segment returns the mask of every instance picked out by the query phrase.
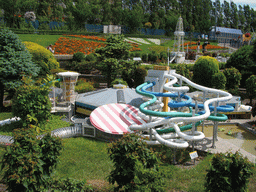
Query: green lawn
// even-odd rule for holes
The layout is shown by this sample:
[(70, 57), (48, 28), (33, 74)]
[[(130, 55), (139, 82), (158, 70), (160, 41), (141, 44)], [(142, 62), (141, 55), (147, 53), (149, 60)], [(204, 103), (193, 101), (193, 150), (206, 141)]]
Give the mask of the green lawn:
[(30, 41), (36, 43), (45, 47), (49, 46), (50, 44), (54, 44), (58, 39), (58, 38), (62, 36), (63, 35), (47, 35), (31, 34), (18, 34), (19, 38), (23, 41)]
[[(51, 131), (59, 128), (66, 127), (71, 125), (71, 123), (64, 121), (62, 121), (60, 116), (54, 115), (52, 115), (52, 116), (46, 124), (45, 124), (43, 129), (47, 131)], [(10, 123), (12, 124), (6, 124), (2, 126), (0, 126), (0, 135), (3, 135), (12, 136), (12, 131), (17, 128), (21, 127), (21, 123), (17, 121), (15, 122)], [(12, 117), (11, 113), (0, 113), (0, 116), (2, 120), (5, 119)]]
[[(113, 186), (108, 183), (106, 178), (110, 173), (113, 168), (113, 164), (111, 161), (107, 152), (108, 143), (91, 138), (79, 137), (75, 138), (63, 139), (64, 148), (59, 159), (54, 176), (56, 178), (64, 178), (69, 177), (78, 180), (86, 181), (99, 191), (113, 191), (114, 186)], [(168, 160), (168, 158), (172, 159), (170, 154), (160, 166), (160, 171), (164, 173), (164, 180), (166, 184), (166, 190), (171, 192), (176, 191), (199, 192), (204, 191), (205, 176), (209, 167), (212, 155), (208, 155), (201, 159), (199, 163), (195, 165), (189, 166), (171, 165)], [(254, 168), (254, 175), (251, 177), (249, 185), (249, 191), (252, 192), (256, 190), (256, 169)], [(2, 146), (0, 149), (0, 160), (2, 158), (6, 148)], [(171, 153), (171, 149), (160, 148), (164, 154)], [(0, 174), (0, 181), (3, 176), (2, 171)], [(57, 123), (52, 125), (55, 127)]]

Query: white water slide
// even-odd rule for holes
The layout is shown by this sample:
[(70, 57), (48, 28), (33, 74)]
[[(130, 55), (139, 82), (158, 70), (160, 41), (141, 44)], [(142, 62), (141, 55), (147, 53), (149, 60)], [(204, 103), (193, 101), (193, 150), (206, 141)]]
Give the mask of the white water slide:
[[(177, 125), (180, 123), (194, 123), (205, 120), (211, 115), (209, 105), (214, 103), (228, 101), (233, 97), (230, 93), (220, 90), (206, 87), (196, 84), (192, 82), (188, 79), (176, 73), (175, 74), (175, 70), (171, 70), (169, 74), (164, 77), (170, 81), (168, 83), (164, 84), (163, 88), (170, 92), (176, 92), (184, 94), (189, 91), (189, 87), (185, 86), (177, 87), (172, 86), (178, 82), (185, 82), (189, 85), (195, 88), (204, 92), (216, 93), (217, 97), (205, 101), (203, 105), (205, 113), (201, 115), (188, 115), (188, 113), (184, 114), (180, 112), (166, 112), (152, 111), (147, 107), (156, 101), (156, 96), (148, 94), (147, 96), (152, 98), (152, 102), (148, 101), (140, 106), (140, 111), (145, 115), (157, 116), (162, 117), (173, 117), (171, 118), (157, 118), (155, 121), (140, 125), (131, 125), (129, 128), (133, 130), (143, 131), (149, 133), (148, 138), (149, 136), (150, 140), (144, 140), (149, 144), (153, 145), (158, 144), (162, 144), (174, 148), (186, 148), (189, 146), (188, 141), (195, 141), (202, 140), (205, 136), (202, 132), (196, 131), (192, 128), (192, 130), (188, 132), (181, 132), (180, 127)], [(157, 129), (164, 129), (168, 127), (173, 127), (175, 131), (174, 133), (162, 134), (161, 136), (157, 131), (155, 127), (159, 127)], [(143, 92), (139, 90), (143, 87), (138, 86), (136, 90), (140, 95)]]

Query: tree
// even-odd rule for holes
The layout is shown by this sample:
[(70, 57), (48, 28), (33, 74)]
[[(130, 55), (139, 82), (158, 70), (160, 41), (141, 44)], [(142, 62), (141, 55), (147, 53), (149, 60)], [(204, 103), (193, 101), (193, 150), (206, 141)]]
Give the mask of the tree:
[(231, 15), (229, 3), (225, 0), (224, 0), (224, 4), (221, 6), (223, 6), (224, 16), (224, 26), (230, 28)]
[(121, 75), (121, 73), (124, 68), (125, 67), (129, 69), (129, 65), (124, 66), (124, 64), (130, 64), (132, 65), (134, 63), (124, 62), (128, 57), (130, 46), (131, 45), (123, 40), (123, 35), (114, 35), (112, 34), (107, 37), (106, 46), (98, 49), (96, 49), (95, 53), (98, 58), (97, 66), (107, 78), (108, 87), (110, 86), (112, 81), (118, 76), (116, 75)]
[(236, 68), (232, 67), (233, 68), (228, 68), (224, 69), (223, 73), (224, 73), (225, 76), (227, 81), (226, 84), (226, 89), (238, 89), (240, 84), (241, 78), (242, 80), (242, 76), (240, 72)]
[(242, 74), (241, 85), (241, 86), (245, 87), (245, 83), (246, 79), (250, 77), (251, 75), (255, 73), (255, 65), (252, 59), (251, 55), (253, 50), (253, 46), (243, 46), (231, 55), (225, 66), (228, 68), (234, 67), (235, 68)]
[(231, 11), (231, 28), (233, 28), (237, 29), (238, 27), (238, 23), (239, 19), (238, 14), (237, 6), (232, 0), (231, 3), (231, 7), (230, 5)]
[(67, 5), (67, 10), (71, 12), (75, 22), (78, 29), (84, 29), (85, 25), (85, 21), (86, 23), (87, 21), (92, 14), (89, 3), (86, 3), (82, 0), (77, 0), (74, 5), (73, 2), (69, 2)]
[(123, 12), (124, 17), (123, 24), (130, 28), (131, 32), (136, 32), (138, 27), (139, 28), (140, 28), (144, 25), (142, 24), (143, 18), (143, 12), (142, 8), (138, 5), (133, 5), (132, 10), (128, 9), (125, 9)]
[(244, 31), (245, 25), (245, 18), (243, 8), (240, 4), (239, 6), (238, 15), (239, 19), (238, 23), (239, 21), (238, 25), (239, 29), (242, 29), (240, 30)]
[(23, 76), (28, 76), (30, 75), (34, 77), (39, 73), (40, 68), (33, 64), (31, 55), (27, 49), (26, 49), (24, 44), (20, 41), (19, 37), (11, 31), (7, 29), (0, 30), (0, 91), (0, 111), (3, 110), (3, 103), (4, 91), (8, 90), (9, 91), (13, 91), (22, 84), (21, 80)]
[(250, 105), (252, 105), (252, 103), (253, 105), (252, 100), (256, 98), (256, 75), (251, 75), (246, 81), (246, 91), (248, 96), (250, 100)]

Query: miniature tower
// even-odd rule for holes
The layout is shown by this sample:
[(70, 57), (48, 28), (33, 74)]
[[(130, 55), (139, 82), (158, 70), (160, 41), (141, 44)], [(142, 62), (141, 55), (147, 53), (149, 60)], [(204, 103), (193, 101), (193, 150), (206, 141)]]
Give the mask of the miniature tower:
[(176, 55), (176, 63), (183, 63), (185, 60), (184, 43), (184, 38), (185, 34), (183, 30), (183, 20), (180, 15), (178, 22), (176, 26), (176, 29), (174, 33), (175, 38), (174, 39), (174, 47), (173, 54)]
[(63, 90), (64, 100), (67, 102), (74, 103), (75, 101), (76, 94), (75, 93), (75, 87), (78, 77), (79, 73), (73, 72), (63, 72), (56, 74), (61, 77), (62, 81), (62, 82), (61, 86)]

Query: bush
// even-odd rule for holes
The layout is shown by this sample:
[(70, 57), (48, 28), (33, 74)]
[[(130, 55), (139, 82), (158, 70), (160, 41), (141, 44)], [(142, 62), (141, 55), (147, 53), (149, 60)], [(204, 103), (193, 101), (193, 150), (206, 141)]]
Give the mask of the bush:
[(225, 68), (223, 72), (226, 77), (227, 82), (226, 83), (226, 89), (238, 89), (240, 84), (240, 81), (242, 77), (241, 73), (235, 68), (233, 67), (229, 68)]
[(119, 79), (120, 78), (116, 79), (115, 80), (111, 82), (111, 87), (113, 87), (113, 85), (118, 84), (120, 84), (128, 86), (127, 82), (122, 79), (123, 78)]
[(186, 56), (185, 56), (187, 60), (195, 60), (196, 56), (196, 52), (194, 51), (188, 51), (190, 52), (186, 53)]
[(213, 87), (213, 76), (214, 74), (219, 72), (219, 67), (218, 62), (215, 58), (207, 56), (201, 56), (195, 63), (193, 69), (193, 82), (208, 87)]
[(62, 149), (62, 144), (60, 138), (54, 137), (49, 133), (44, 137), (40, 140), (40, 139), (36, 137), (36, 132), (32, 129), (15, 129), (14, 132), (14, 141), (12, 145), (6, 147), (6, 151), (3, 157), (3, 163), (1, 169), (4, 170), (4, 179), (8, 186), (7, 190), (11, 192), (22, 191), (43, 191), (47, 186), (49, 179), (51, 173), (56, 165), (60, 152)]
[(94, 69), (95, 65), (95, 61), (87, 61), (83, 60), (82, 62), (73, 61), (68, 63), (67, 64), (65, 67), (66, 71), (67, 70), (75, 71), (82, 74), (90, 74), (93, 69)]
[(225, 89), (226, 85), (226, 81), (227, 81), (225, 76), (223, 72), (218, 72), (220, 73), (215, 73), (213, 76), (213, 87), (217, 89)]
[(136, 87), (144, 83), (145, 82), (145, 78), (147, 75), (147, 69), (143, 68), (145, 67), (140, 66), (138, 67), (137, 67), (134, 73), (134, 86)]
[(73, 56), (72, 61), (79, 62), (83, 61), (84, 59), (85, 61), (85, 54), (81, 52), (77, 52), (73, 54)]
[(176, 72), (181, 75), (191, 80), (193, 75), (193, 73), (191, 73), (187, 65), (177, 65), (176, 68)]
[(220, 153), (219, 154), (215, 154), (211, 161), (210, 169), (207, 172), (206, 177), (205, 188), (206, 186), (206, 191), (212, 192), (221, 191), (247, 191), (249, 179), (252, 174), (252, 171), (253, 165), (247, 158), (243, 158), (243, 156), (238, 152), (234, 153), (236, 154), (228, 153), (224, 154)]
[(85, 61), (89, 61), (94, 62), (96, 61), (96, 58), (94, 54), (92, 53), (88, 55), (86, 55), (85, 60)]
[(226, 64), (226, 67), (229, 68), (233, 67), (239, 70), (242, 75), (241, 84), (242, 87), (245, 87), (246, 83), (245, 85), (246, 78), (247, 80), (252, 74), (253, 76), (256, 70), (256, 67), (252, 59), (251, 55), (253, 51), (253, 46), (244, 46), (242, 47), (232, 54)]
[(69, 191), (76, 192), (85, 192), (93, 191), (91, 187), (86, 185), (86, 183), (82, 181), (78, 181), (70, 178), (67, 178), (63, 179), (54, 179), (49, 182), (49, 187), (50, 185), (51, 190), (65, 192), (71, 192)]
[(142, 53), (142, 57), (141, 58), (144, 63), (148, 61), (148, 57), (147, 53)]
[(51, 103), (49, 99), (49, 86), (50, 85), (46, 84), (43, 86), (37, 86), (33, 83), (31, 79), (25, 78), (23, 79), (24, 85), (20, 86), (17, 90), (12, 101), (13, 102), (12, 107), (12, 111), (14, 116), (20, 117), (24, 127), (28, 126), (28, 124), (38, 125), (39, 124), (44, 124), (46, 121), (51, 115), (50, 110), (51, 112)]
[(156, 61), (157, 61), (159, 57), (157, 53), (154, 51), (152, 53), (151, 51), (148, 55), (148, 60), (152, 62), (152, 63), (156, 63)]
[(79, 79), (77, 82), (77, 84), (75, 88), (75, 91), (79, 93), (83, 93), (93, 91), (96, 89), (93, 87), (93, 83), (91, 82), (86, 82), (86, 80), (84, 79)]
[(142, 141), (140, 137), (134, 134), (126, 134), (120, 139), (112, 143), (108, 147), (108, 151), (110, 158), (114, 164), (114, 168), (108, 177), (109, 182), (113, 184), (117, 182), (118, 186), (118, 190), (124, 186), (127, 191), (130, 191), (144, 188), (148, 188), (149, 191), (155, 191), (155, 187), (161, 188), (163, 184), (160, 181), (160, 175), (156, 172), (158, 172), (158, 165), (159, 159), (158, 161), (157, 154), (152, 150), (148, 149), (146, 143)]
[(250, 101), (250, 105), (254, 104), (252, 102), (253, 100), (256, 96), (256, 75), (253, 75), (249, 77), (246, 81), (246, 91), (248, 98), (249, 96)]
[(225, 69), (226, 65), (226, 63), (224, 62), (219, 62), (219, 69), (222, 70), (220, 69)]
[(39, 75), (44, 76), (46, 76), (46, 74), (50, 74), (51, 70), (53, 69), (57, 69), (59, 68), (59, 64), (52, 53), (48, 50), (42, 46), (36, 43), (26, 41), (22, 43), (24, 43), (26, 47), (32, 55), (32, 61), (36, 64), (41, 68), (39, 74)]

